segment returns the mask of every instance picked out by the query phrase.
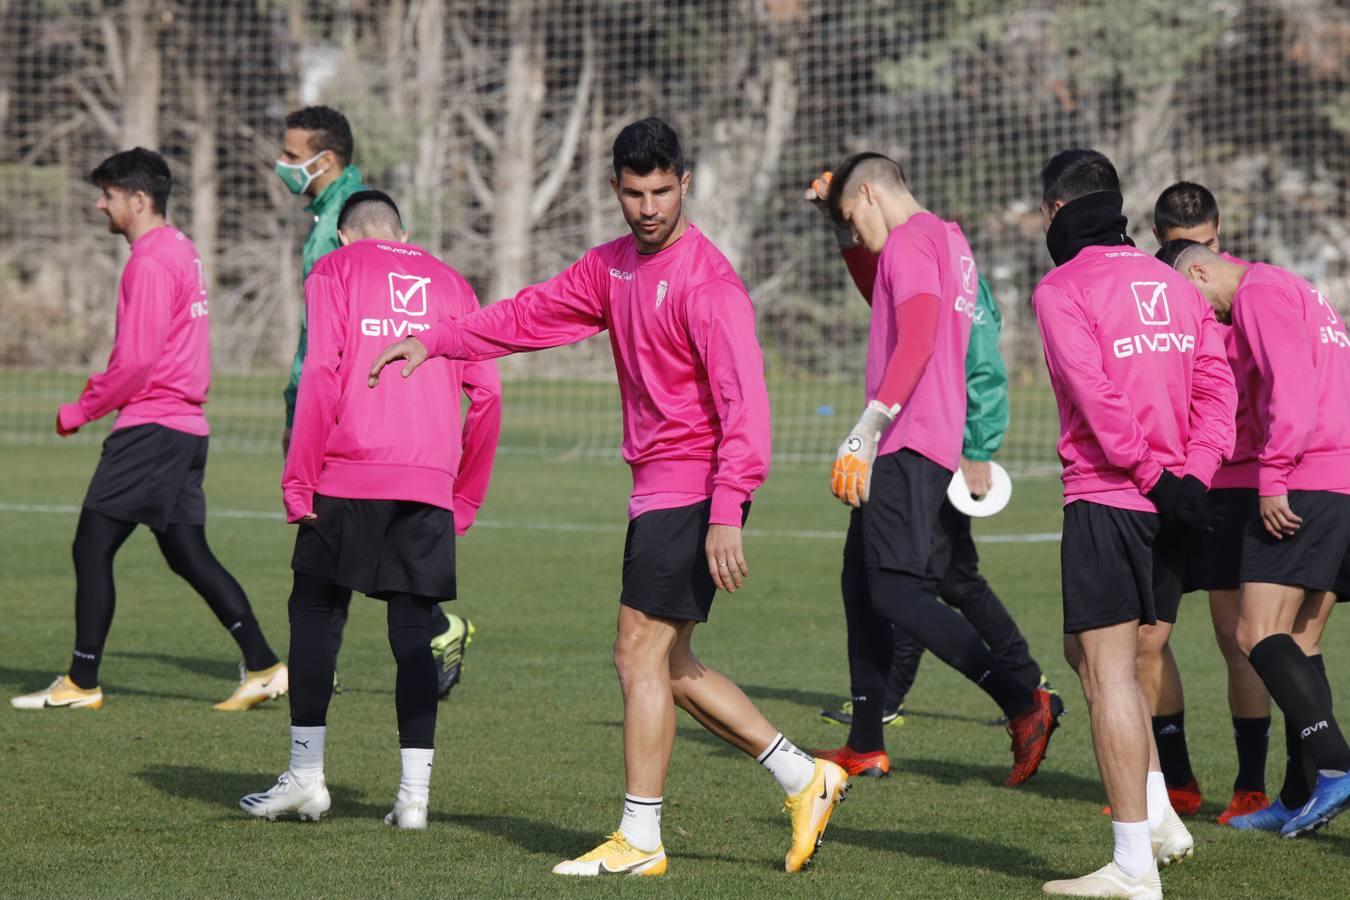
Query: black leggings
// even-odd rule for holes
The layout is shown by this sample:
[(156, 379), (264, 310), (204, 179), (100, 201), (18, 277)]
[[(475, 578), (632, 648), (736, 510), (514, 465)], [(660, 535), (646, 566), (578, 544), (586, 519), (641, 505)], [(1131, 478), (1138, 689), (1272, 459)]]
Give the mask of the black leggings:
[[(334, 612), (352, 592), (320, 577), (295, 573), (289, 609), (291, 631), (289, 660), (291, 717), (293, 726), (312, 727), (325, 726), (336, 663), (336, 644), (333, 625)], [(435, 599), (406, 594), (395, 594), (386, 598), (388, 638), (397, 666), (395, 696), (400, 747), (433, 749), (438, 701), (437, 671), (430, 644), (436, 605)]]
[[(134, 522), (122, 521), (85, 507), (81, 512), (72, 551), (76, 575), (76, 637), (70, 676), (77, 685), (88, 688), (98, 685), (98, 671), (115, 610), (114, 556), (138, 525)], [(257, 671), (274, 665), (279, 661), (268, 645), (241, 586), (213, 555), (206, 541), (204, 525), (170, 524), (165, 530), (154, 532), (162, 553), (171, 570), (188, 582), (205, 601), (239, 646), (248, 669)]]

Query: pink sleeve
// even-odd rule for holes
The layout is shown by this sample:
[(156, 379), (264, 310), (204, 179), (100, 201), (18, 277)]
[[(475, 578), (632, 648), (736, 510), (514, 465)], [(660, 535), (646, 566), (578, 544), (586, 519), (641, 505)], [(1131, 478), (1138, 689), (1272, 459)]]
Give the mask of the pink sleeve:
[(1262, 396), (1251, 398), (1252, 403), (1266, 402), (1266, 408), (1257, 410), (1266, 423), (1264, 443), (1259, 452), (1258, 488), (1261, 496), (1286, 495), (1288, 477), (1310, 441), (1317, 422), (1316, 377), (1313, 355), (1307, 348), (1308, 339), (1300, 299), (1283, 289), (1272, 286), (1262, 293), (1259, 303), (1239, 302), (1233, 306), (1234, 324), (1249, 347), (1252, 361), (1259, 373), (1263, 384)]
[(852, 247), (842, 250), (842, 255), (850, 275), (855, 285), (865, 300), (870, 306), (876, 278), (878, 265), (878, 256), (870, 252), (865, 245), (859, 244)]
[(454, 359), (479, 360), (493, 359), (516, 352), (539, 350), (574, 343), (596, 334), (605, 328), (600, 290), (594, 270), (599, 263), (593, 251), (555, 277), (524, 289), (513, 298), (497, 302), (466, 317), (443, 319), (430, 329), (416, 336), (426, 346), (429, 354)]
[(171, 326), (174, 285), (170, 272), (159, 262), (147, 257), (133, 257), (128, 263), (120, 279), (115, 340), (106, 370), (90, 378), (80, 398), (74, 403), (63, 405), (58, 414), (63, 429), (72, 430), (120, 408), (142, 388), (160, 357)]
[(296, 522), (313, 511), (313, 497), (323, 465), (328, 439), (335, 423), (336, 411), (341, 392), (339, 369), (345, 340), (347, 301), (342, 284), (321, 270), (310, 274), (305, 283), (308, 347), (299, 383), (292, 436), (282, 478), (283, 498), (288, 522)]
[(1138, 489), (1145, 493), (1155, 487), (1163, 468), (1154, 458), (1127, 398), (1105, 373), (1100, 346), (1081, 308), (1056, 287), (1040, 285), (1033, 296), (1033, 305), (1042, 334), (1048, 368), (1052, 379), (1066, 390), (1074, 406), (1080, 411), (1111, 464), (1127, 472)]
[(1236, 411), (1237, 397), (1233, 372), (1227, 358), (1222, 329), (1207, 302), (1197, 296), (1196, 301), (1204, 305), (1204, 315), (1200, 323), (1199, 336), (1195, 350), (1189, 418), (1189, 439), (1186, 450), (1186, 461), (1182, 475), (1193, 475), (1208, 487), (1223, 459), (1232, 456), (1236, 437)]
[[(496, 364), (490, 361), (472, 361), (463, 363), (462, 387), (470, 402), (463, 424), (462, 451), (454, 491), (454, 519), (457, 536), (465, 534), (473, 524), (487, 492), (499, 439), (502, 414), (502, 388)], [(465, 305), (470, 309), (478, 309), (478, 301), (470, 291)]]
[(874, 399), (892, 409), (897, 409), (907, 402), (933, 355), (941, 300), (934, 294), (923, 294), (909, 298), (897, 305), (895, 326), (898, 341), (884, 371)]
[(721, 429), (709, 523), (739, 527), (743, 524), (742, 506), (767, 477), (771, 455), (771, 418), (762, 353), (755, 331), (755, 313), (749, 297), (741, 290), (721, 281), (703, 285), (689, 296), (685, 314), (687, 325), (696, 350), (706, 370)]

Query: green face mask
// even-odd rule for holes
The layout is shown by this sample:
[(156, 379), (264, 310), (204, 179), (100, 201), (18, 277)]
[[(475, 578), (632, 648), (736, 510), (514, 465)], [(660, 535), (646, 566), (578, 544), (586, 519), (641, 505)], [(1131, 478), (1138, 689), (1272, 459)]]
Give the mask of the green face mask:
[(292, 164), (279, 160), (275, 164), (274, 171), (293, 194), (300, 195), (304, 193), (315, 178), (322, 174), (322, 171), (314, 173), (308, 172), (307, 167), (319, 159), (325, 150), (308, 160), (299, 164)]

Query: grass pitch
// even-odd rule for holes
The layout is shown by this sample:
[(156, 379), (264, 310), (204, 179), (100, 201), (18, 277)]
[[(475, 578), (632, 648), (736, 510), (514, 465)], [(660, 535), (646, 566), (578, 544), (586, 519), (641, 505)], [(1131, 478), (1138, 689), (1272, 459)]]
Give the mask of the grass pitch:
[[(621, 561), (627, 474), (618, 463), (503, 456), (480, 525), (459, 545), (461, 599), (453, 606), (479, 626), (463, 683), (441, 707), (429, 831), (405, 835), (381, 824), (399, 780), (391, 662), (380, 603), (357, 597), (339, 665), (344, 691), (331, 706), (327, 769), (335, 807), (322, 823), (253, 821), (236, 808), (239, 795), (269, 786), (288, 761), (285, 702), (238, 715), (213, 712), (237, 676), (235, 649), (202, 602), (164, 567), (149, 533), (138, 531), (118, 558), (119, 605), (102, 674), (108, 703), (102, 711), (0, 712), (0, 894), (8, 896), (446, 896), (1034, 897), (1046, 879), (1082, 874), (1106, 862), (1111, 846), (1080, 693), (1060, 654), (1057, 544), (983, 542), (984, 571), (1019, 620), (1040, 663), (1064, 693), (1071, 709), (1037, 778), (1018, 790), (1000, 786), (1011, 761), (1004, 732), (984, 724), (997, 710), (982, 694), (930, 656), (908, 703), (908, 724), (886, 731), (896, 767), (891, 779), (860, 782), (835, 817), (813, 871), (794, 877), (780, 871), (789, 836), (779, 791), (768, 774), (681, 715), (663, 822), (672, 873), (665, 878), (564, 881), (547, 873), (557, 860), (592, 848), (617, 823), (623, 787), (619, 695), (609, 658)], [(802, 747), (835, 746), (846, 734), (816, 717), (847, 691), (838, 572), (845, 513), (827, 493), (824, 467), (776, 470), (757, 501), (746, 543), (752, 574), (745, 592), (720, 596), (695, 645), (705, 661), (737, 680), (780, 728)], [(1213, 821), (1226, 799), (1235, 766), (1222, 670), (1201, 595), (1184, 603), (1174, 645), (1186, 680), (1191, 751), (1208, 803), (1191, 825), (1198, 856), (1162, 875), (1168, 897), (1350, 897), (1350, 816), (1310, 839), (1291, 841), (1221, 829)], [(97, 457), (96, 446), (0, 447), (0, 563), (7, 589), (0, 597), (0, 691), (6, 696), (41, 687), (66, 666), (73, 633), (70, 545), (78, 505)], [(209, 468), (211, 545), (244, 585), (274, 647), (285, 656), (291, 530), (269, 514), (280, 509), (277, 457), (216, 453)], [(1057, 532), (1059, 523), (1057, 482), (1022, 480), (1009, 510), (977, 529), (980, 536)], [(1336, 691), (1346, 697), (1345, 623), (1334, 621), (1326, 645)], [(1284, 757), (1277, 714), (1268, 781), (1277, 790)]]

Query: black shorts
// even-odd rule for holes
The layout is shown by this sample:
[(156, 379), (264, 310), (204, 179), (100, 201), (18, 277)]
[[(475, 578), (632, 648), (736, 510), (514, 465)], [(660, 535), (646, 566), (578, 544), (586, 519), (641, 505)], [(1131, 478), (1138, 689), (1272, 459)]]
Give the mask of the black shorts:
[(334, 498), (316, 494), (313, 508), (318, 520), (310, 524), (300, 524), (292, 559), (293, 571), (330, 580), (338, 585), (380, 600), (394, 594), (409, 594), (443, 601), (456, 597), (454, 514), (449, 510), (413, 501)]
[(1242, 553), (1241, 578), (1243, 583), (1267, 583), (1289, 585), (1317, 591), (1337, 589), (1350, 547), (1350, 495), (1324, 491), (1295, 491), (1288, 492), (1289, 507), (1304, 521), (1294, 534), (1277, 540), (1267, 532), (1259, 515), (1254, 515), (1246, 525)]
[(1216, 514), (1217, 521), (1212, 531), (1192, 533), (1188, 540), (1185, 585), (1186, 592), (1198, 590), (1214, 591), (1221, 590), (1236, 591), (1240, 588), (1243, 539), (1249, 521), (1258, 514), (1259, 499), (1257, 489), (1228, 488), (1211, 490), (1208, 495), (1211, 511)]
[(143, 524), (161, 532), (170, 524), (205, 525), (206, 503), (203, 486), (209, 439), (154, 424), (143, 424), (113, 431), (105, 440), (99, 462), (83, 502), (85, 507), (115, 519)]
[[(629, 522), (625, 543), (622, 576), (621, 604), (659, 618), (707, 622), (716, 589), (709, 570), (705, 547), (711, 509), (711, 499), (690, 506), (647, 511)], [(748, 518), (750, 505), (747, 501), (743, 506), (742, 523)]]
[(861, 529), (863, 563), (865, 568), (899, 572), (929, 581), (934, 592), (947, 569), (951, 556), (951, 543), (940, 518), (953, 472), (907, 448), (896, 452), (878, 457), (874, 466), (867, 503), (853, 515), (850, 525)]
[(1337, 602), (1350, 602), (1350, 553), (1347, 553), (1342, 562), (1336, 578), (1336, 582), (1333, 590), (1336, 595)]
[(1144, 624), (1175, 623), (1180, 603), (1186, 539), (1161, 528), (1157, 514), (1106, 506), (1078, 500), (1065, 506), (1061, 556), (1064, 633), (1073, 634), (1132, 621)]

